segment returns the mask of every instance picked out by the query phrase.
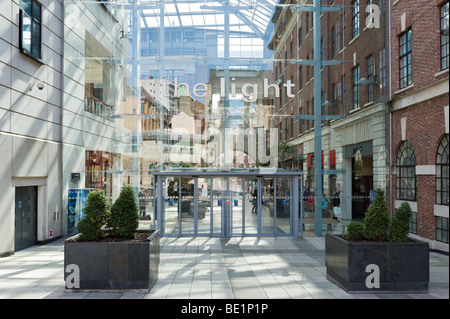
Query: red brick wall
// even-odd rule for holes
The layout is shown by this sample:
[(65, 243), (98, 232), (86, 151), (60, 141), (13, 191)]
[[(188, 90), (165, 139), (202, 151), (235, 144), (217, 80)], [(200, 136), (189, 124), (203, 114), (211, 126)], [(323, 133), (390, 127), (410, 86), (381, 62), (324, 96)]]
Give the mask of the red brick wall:
[[(442, 137), (445, 133), (444, 113), (443, 108), (448, 105), (448, 94), (423, 103), (414, 105), (392, 113), (392, 146), (393, 152), (392, 157), (393, 161), (392, 166), (395, 167), (396, 161), (397, 151), (402, 142), (401, 125), (401, 119), (406, 117), (406, 139), (411, 142), (415, 150), (417, 165), (435, 165), (436, 159), (437, 148)], [(418, 215), (418, 235), (430, 239), (435, 239), (435, 223), (434, 212), (435, 196), (435, 175), (416, 175), (416, 195)], [(393, 191), (393, 205), (396, 198), (395, 193), (396, 188), (395, 179), (395, 175), (392, 175)]]
[(406, 31), (401, 29), (401, 16), (406, 13), (405, 27), (412, 30), (412, 72), (414, 87), (416, 89), (423, 87), (437, 80), (434, 75), (441, 71), (440, 56), (440, 5), (446, 1), (415, 0), (401, 0), (396, 5), (391, 7), (391, 41), (392, 69), (392, 92), (400, 90), (399, 83), (399, 36)]
[[(399, 36), (407, 29), (412, 29), (412, 74), (414, 87), (393, 95), (393, 100), (412, 93), (448, 76), (448, 72), (436, 77), (436, 73), (441, 72), (440, 55), (440, 6), (447, 1), (433, 0), (418, 0), (410, 1), (400, 0), (396, 5), (391, 7), (391, 34), (392, 92), (400, 91), (399, 82)], [(395, 169), (397, 151), (402, 141), (401, 128), (401, 119), (406, 117), (406, 139), (411, 142), (415, 150), (417, 165), (435, 165), (437, 147), (441, 138), (445, 132), (444, 107), (449, 105), (448, 94), (428, 101), (401, 109), (392, 113), (392, 161), (391, 166)], [(435, 175), (416, 175), (417, 225), (417, 234), (422, 237), (435, 240), (435, 219), (434, 215), (435, 193)], [(393, 195), (392, 197), (395, 201), (395, 175), (392, 175)], [(401, 17), (406, 13), (405, 30), (401, 26)], [(390, 172), (396, 172), (392, 168)]]

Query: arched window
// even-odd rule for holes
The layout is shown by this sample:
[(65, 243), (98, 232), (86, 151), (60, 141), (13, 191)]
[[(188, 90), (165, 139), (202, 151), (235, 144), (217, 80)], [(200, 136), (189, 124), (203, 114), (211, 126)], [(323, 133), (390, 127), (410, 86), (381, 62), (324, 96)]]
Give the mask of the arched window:
[(398, 151), (397, 156), (396, 165), (397, 169), (396, 180), (396, 198), (402, 200), (416, 201), (416, 158), (414, 148), (410, 141), (404, 141), (401, 145)]
[(440, 205), (449, 205), (449, 134), (446, 134), (441, 140), (437, 150), (436, 163), (436, 203)]

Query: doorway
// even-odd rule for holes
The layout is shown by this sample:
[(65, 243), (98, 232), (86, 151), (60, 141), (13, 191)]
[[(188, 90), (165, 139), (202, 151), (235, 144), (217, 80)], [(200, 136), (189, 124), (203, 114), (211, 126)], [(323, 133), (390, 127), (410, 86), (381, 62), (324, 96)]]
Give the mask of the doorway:
[(33, 186), (29, 187), (16, 187), (15, 190), (15, 252), (29, 247), (35, 245), (37, 230), (36, 232), (37, 218), (37, 186)]
[(368, 156), (364, 156), (356, 157), (352, 159), (352, 220), (363, 220), (370, 204), (370, 193), (373, 188), (373, 156), (372, 155)]
[(298, 236), (299, 213), (300, 207), (298, 199), (300, 180), (303, 176), (300, 172), (264, 175), (253, 173), (241, 174), (229, 172), (195, 174), (184, 172), (164, 172), (155, 174), (157, 181), (157, 195), (155, 211), (157, 226), (163, 236), (173, 237), (186, 236), (209, 236), (213, 237), (252, 236)]

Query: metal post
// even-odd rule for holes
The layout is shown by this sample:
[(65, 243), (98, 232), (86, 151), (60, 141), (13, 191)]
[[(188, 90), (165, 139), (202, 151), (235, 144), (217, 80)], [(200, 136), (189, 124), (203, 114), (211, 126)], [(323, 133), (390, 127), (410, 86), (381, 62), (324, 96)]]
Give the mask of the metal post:
[[(164, 62), (165, 56), (165, 12), (164, 1), (161, 1), (159, 9), (160, 11), (160, 24), (159, 37), (160, 35), (159, 44), (159, 55), (158, 60), (159, 66), (158, 64), (159, 74), (159, 86), (163, 85), (163, 96), (165, 93), (166, 85), (164, 76), (165, 70)], [(160, 171), (164, 170), (164, 164), (165, 160), (164, 151), (164, 108), (163, 103), (160, 103), (160, 143), (161, 143), (159, 151), (160, 155)], [(170, 102), (168, 106), (170, 108)]]
[(225, 92), (223, 113), (222, 116), (222, 122), (223, 126), (222, 139), (223, 168), (227, 169), (229, 168), (226, 162), (227, 160), (227, 156), (226, 151), (227, 147), (227, 143), (233, 142), (233, 140), (227, 141), (226, 135), (226, 131), (229, 126), (229, 118), (228, 116), (230, 104), (229, 87), (230, 89), (230, 24), (230, 4), (228, 0), (224, 4), (224, 68)]
[[(140, 70), (138, 62), (140, 58), (140, 44), (141, 40), (140, 35), (141, 31), (138, 7), (140, 0), (134, 0), (132, 6), (132, 57), (132, 84), (133, 108), (135, 108), (133, 114), (141, 114), (140, 103), (140, 97), (141, 93), (140, 88)], [(141, 127), (139, 121), (134, 121), (132, 129), (131, 147), (132, 155), (132, 185), (136, 190), (139, 188), (140, 172), (140, 160), (137, 153), (139, 152), (138, 133), (141, 135)]]
[[(276, 238), (276, 228), (277, 210), (277, 177), (274, 177), (273, 180), (274, 195), (273, 196), (273, 221), (274, 225), (273, 226), (274, 235)], [(270, 197), (270, 188), (269, 190), (269, 199)]]
[(258, 183), (257, 194), (257, 208), (256, 206), (257, 214), (257, 232), (258, 236), (261, 236), (262, 230), (262, 218), (261, 214), (262, 196), (262, 177), (258, 177), (257, 179)]
[(194, 177), (194, 236), (198, 236), (198, 177)]
[(157, 191), (156, 183), (156, 179), (155, 175), (152, 176), (153, 182), (153, 226), (155, 230), (156, 228), (157, 211), (156, 202), (156, 189)]
[(322, 122), (321, 95), (321, 69), (322, 65), (321, 42), (321, 0), (314, 0), (314, 98), (314, 123), (315, 121), (314, 130), (314, 169), (316, 193), (315, 204), (316, 226), (316, 236), (322, 236), (322, 166), (322, 131), (321, 126)]
[(162, 176), (158, 175), (157, 178), (157, 227), (160, 231), (162, 236), (164, 235), (163, 220), (162, 213), (163, 215), (163, 208), (164, 206), (163, 193)]
[(329, 7), (322, 8), (321, 4), (321, 0), (314, 0), (314, 7), (305, 7), (301, 5), (293, 5), (290, 10), (295, 10), (309, 12), (313, 12), (314, 16), (314, 61), (292, 61), (296, 64), (311, 65), (314, 67), (314, 116), (304, 115), (293, 115), (291, 118), (314, 120), (314, 169), (316, 194), (315, 203), (316, 227), (316, 236), (322, 236), (322, 182), (323, 171), (322, 168), (322, 130), (321, 128), (322, 120), (343, 118), (343, 115), (333, 116), (327, 115), (322, 117), (321, 74), (321, 70), (322, 66), (340, 65), (346, 63), (343, 61), (323, 61), (321, 49), (321, 16), (322, 12), (335, 12), (344, 10), (343, 6)]
[[(298, 194), (299, 189), (298, 180), (299, 180), (298, 176), (294, 176), (296, 177), (292, 177), (292, 190), (291, 194), (292, 194), (291, 198), (292, 204), (292, 211), (293, 225), (292, 223), (293, 230), (292, 232), (294, 237), (298, 237), (299, 235), (298, 229), (299, 225), (299, 209), (300, 211), (299, 203), (302, 199), (302, 193)], [(301, 200), (296, 200), (299, 199)]]
[(242, 235), (245, 236), (245, 199), (246, 201), (245, 194), (245, 183), (246, 179), (244, 176), (242, 179)]
[(210, 186), (210, 206), (209, 210), (210, 216), (210, 233), (212, 238), (214, 235), (214, 222), (213, 217), (214, 219), (213, 208), (214, 201), (213, 196), (214, 192), (213, 191), (213, 178), (211, 175)]

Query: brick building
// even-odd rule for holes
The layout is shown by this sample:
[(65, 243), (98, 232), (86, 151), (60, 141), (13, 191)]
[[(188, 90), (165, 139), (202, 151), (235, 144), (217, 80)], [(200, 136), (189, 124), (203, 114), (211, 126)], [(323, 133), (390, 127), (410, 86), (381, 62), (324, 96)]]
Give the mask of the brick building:
[(448, 251), (449, 185), (449, 163), (448, 159), (449, 147), (449, 38), (448, 34), (449, 20), (449, 1), (430, 0), (398, 1), (393, 2), (391, 6), (391, 70), (392, 74), (391, 91), (391, 124), (392, 129), (391, 160), (392, 205), (395, 209), (404, 201), (409, 202), (413, 210), (413, 217), (411, 225), (411, 233), (421, 239), (429, 241), (432, 248)]
[[(389, 74), (388, 63), (389, 33), (387, 2), (383, 0), (377, 1), (348, 0), (338, 1), (322, 1), (322, 6), (334, 6), (344, 8), (340, 11), (322, 13), (321, 48), (323, 60), (344, 61), (340, 66), (327, 66), (322, 69), (322, 113), (330, 115), (342, 115), (342, 119), (322, 121), (323, 170), (345, 170), (344, 174), (325, 174), (323, 180), (323, 191), (327, 200), (331, 201), (336, 190), (340, 192), (344, 218), (349, 219), (362, 219), (369, 204), (371, 191), (380, 188), (388, 191), (387, 147), (388, 135), (388, 118)], [(314, 71), (312, 66), (290, 62), (314, 59), (313, 37), (313, 13), (293, 9), (294, 1), (281, 1), (282, 6), (278, 8), (273, 18), (275, 29), (270, 48), (274, 50), (274, 79), (282, 83), (290, 79), (296, 84), (296, 95), (290, 99), (284, 87), (276, 104), (278, 128), (280, 133), (279, 140), (283, 142), (287, 141), (293, 145), (295, 150), (284, 166), (288, 168), (301, 168), (307, 173), (305, 186), (314, 191), (314, 169), (311, 159), (314, 152), (314, 124), (312, 120), (298, 120), (290, 118), (292, 114), (313, 115), (314, 107)], [(312, 6), (313, 0), (297, 2), (302, 7)], [(376, 9), (379, 13), (376, 20), (371, 18), (371, 13)], [(324, 216), (332, 211), (330, 206)]]

